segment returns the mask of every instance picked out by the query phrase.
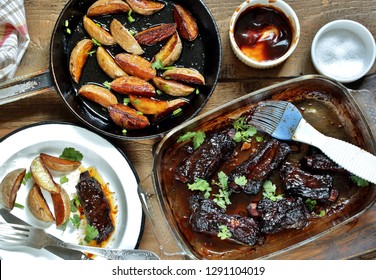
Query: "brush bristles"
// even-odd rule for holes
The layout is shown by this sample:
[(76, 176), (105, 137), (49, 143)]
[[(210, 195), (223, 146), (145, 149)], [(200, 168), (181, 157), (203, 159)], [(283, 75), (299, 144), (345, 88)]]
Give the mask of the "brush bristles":
[(273, 133), (281, 120), (284, 112), (286, 108), (289, 103), (285, 101), (267, 101), (263, 102), (260, 102), (255, 111), (250, 122), (250, 124), (254, 126), (259, 130), (261, 130), (269, 134), (273, 134)]

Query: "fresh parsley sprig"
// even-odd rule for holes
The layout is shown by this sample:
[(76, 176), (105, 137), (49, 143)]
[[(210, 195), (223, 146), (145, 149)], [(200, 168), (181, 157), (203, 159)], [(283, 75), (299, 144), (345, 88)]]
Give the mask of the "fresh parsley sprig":
[(183, 135), (180, 136), (177, 141), (178, 143), (181, 142), (187, 141), (191, 139), (192, 139), (194, 149), (197, 149), (204, 141), (206, 136), (204, 132), (202, 131), (198, 131), (194, 132), (188, 132)]
[[(257, 130), (255, 127), (251, 126), (245, 122), (245, 117), (240, 117), (234, 121), (233, 126), (235, 130), (235, 134), (233, 138), (234, 142), (250, 142), (252, 137), (256, 135), (257, 134)], [(258, 142), (260, 142), (264, 139), (260, 136), (258, 136), (257, 139)]]
[(273, 201), (276, 201), (283, 198), (283, 194), (277, 195), (277, 196), (275, 195), (277, 186), (274, 184), (269, 180), (268, 180), (264, 182), (263, 187), (264, 192), (263, 193), (263, 197), (267, 198)]
[(219, 182), (215, 182), (216, 185), (218, 185), (219, 189), (217, 194), (213, 194), (214, 199), (213, 200), (218, 206), (224, 209), (226, 209), (228, 204), (229, 206), (231, 203), (230, 199), (231, 191), (228, 185), (228, 176), (222, 171), (221, 170), (218, 174), (218, 178)]
[(210, 186), (210, 185), (206, 180), (199, 178), (197, 178), (194, 183), (188, 185), (189, 190), (195, 191), (196, 190), (203, 192), (205, 198), (209, 198), (210, 197), (210, 193), (212, 189)]
[(231, 237), (232, 235), (227, 226), (225, 225), (220, 225), (218, 226), (219, 230), (219, 231), (217, 235), (221, 240), (224, 240)]

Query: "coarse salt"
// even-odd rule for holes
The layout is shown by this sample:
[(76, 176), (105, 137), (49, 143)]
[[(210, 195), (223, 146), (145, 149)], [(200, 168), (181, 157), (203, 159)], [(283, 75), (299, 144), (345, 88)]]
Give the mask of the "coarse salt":
[(365, 60), (366, 46), (356, 33), (346, 30), (331, 30), (324, 34), (317, 43), (317, 47), (315, 53), (317, 60), (317, 62), (326, 74), (333, 77), (343, 78), (347, 79), (357, 75), (362, 72), (367, 64)]

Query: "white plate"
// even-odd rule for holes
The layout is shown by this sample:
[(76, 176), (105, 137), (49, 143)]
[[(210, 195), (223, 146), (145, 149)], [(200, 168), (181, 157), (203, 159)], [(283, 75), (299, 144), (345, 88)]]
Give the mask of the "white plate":
[[(107, 246), (113, 248), (132, 249), (137, 247), (143, 228), (143, 213), (137, 190), (139, 180), (137, 174), (124, 154), (104, 138), (84, 128), (70, 124), (65, 123), (47, 122), (23, 128), (5, 137), (0, 144), (0, 181), (9, 172), (17, 168), (26, 168), (29, 173), (31, 161), (42, 152), (57, 156), (61, 155), (64, 148), (72, 147), (81, 152), (83, 156), (82, 164), (85, 168), (92, 166), (98, 170), (104, 182), (109, 184), (110, 191), (114, 193), (113, 202), (118, 211), (115, 220), (115, 231)], [(70, 224), (65, 231), (56, 228), (56, 224), (49, 224), (41, 222), (34, 218), (26, 206), (26, 197), (33, 182), (31, 178), (26, 185), (22, 185), (17, 195), (16, 203), (24, 205), (24, 210), (16, 207), (10, 212), (30, 224), (37, 227), (43, 228), (49, 233), (65, 241), (79, 243), (80, 234)], [(37, 250), (29, 248), (20, 248), (12, 251), (0, 250), (0, 257), (6, 259), (18, 259), (22, 256), (29, 257), (39, 257), (49, 259), (59, 258), (46, 250)], [(70, 195), (75, 192), (75, 185), (73, 178), (69, 182), (62, 185)], [(4, 221), (1, 215), (0, 221)], [(69, 175), (74, 177), (74, 173)]]

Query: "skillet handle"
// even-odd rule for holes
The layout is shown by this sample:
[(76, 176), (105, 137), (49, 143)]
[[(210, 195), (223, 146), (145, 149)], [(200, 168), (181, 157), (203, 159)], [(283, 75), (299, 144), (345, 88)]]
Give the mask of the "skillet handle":
[(0, 84), (0, 105), (6, 104), (12, 102), (28, 97), (32, 96), (46, 92), (54, 87), (54, 85), (49, 68), (44, 70), (40, 71), (27, 75), (15, 78)]

